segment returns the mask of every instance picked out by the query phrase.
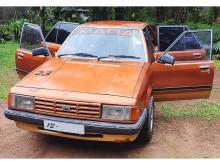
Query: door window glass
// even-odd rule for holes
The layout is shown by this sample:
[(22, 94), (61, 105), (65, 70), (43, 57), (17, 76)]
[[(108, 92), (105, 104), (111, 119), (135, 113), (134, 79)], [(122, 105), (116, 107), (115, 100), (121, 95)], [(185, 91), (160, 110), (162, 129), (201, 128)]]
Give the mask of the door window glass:
[(212, 43), (212, 31), (210, 30), (194, 30), (190, 31), (190, 30), (182, 33), (169, 47), (171, 47), (165, 52), (180, 50), (182, 51), (182, 54), (184, 54), (183, 50), (184, 51), (188, 51), (192, 50), (192, 51), (191, 55), (194, 60), (202, 60), (211, 59)]
[(21, 48), (32, 51), (33, 49), (42, 47), (46, 47), (46, 46), (42, 32), (40, 27), (37, 25), (26, 23), (25, 23), (22, 30), (22, 34), (20, 40), (20, 48)]
[(158, 26), (158, 45), (159, 51), (165, 51), (171, 43), (173, 43), (179, 35), (183, 33), (184, 31), (189, 30), (187, 26), (175, 26), (169, 25), (171, 26)]

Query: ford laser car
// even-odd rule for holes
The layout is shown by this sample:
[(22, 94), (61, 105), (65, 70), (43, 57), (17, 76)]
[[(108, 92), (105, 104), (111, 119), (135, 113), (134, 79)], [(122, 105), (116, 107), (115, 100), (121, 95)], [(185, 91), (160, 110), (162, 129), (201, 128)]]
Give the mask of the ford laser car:
[[(16, 70), (24, 71), (28, 74), (11, 88), (8, 97), (8, 108), (4, 111), (7, 118), (15, 121), (17, 127), (28, 130), (40, 133), (76, 139), (118, 142), (148, 142), (152, 139), (154, 120), (154, 102), (175, 100), (194, 99), (204, 99), (209, 97), (212, 88), (214, 71), (214, 65), (211, 60), (212, 40), (212, 30), (191, 30), (186, 26), (158, 26), (156, 30), (151, 26), (146, 23), (141, 22), (121, 21), (97, 21), (79, 25), (74, 29), (61, 46), (54, 56), (42, 36), (39, 26), (30, 24), (25, 24), (22, 31), (20, 47), (16, 52)], [(18, 54), (23, 54), (22, 59)]]

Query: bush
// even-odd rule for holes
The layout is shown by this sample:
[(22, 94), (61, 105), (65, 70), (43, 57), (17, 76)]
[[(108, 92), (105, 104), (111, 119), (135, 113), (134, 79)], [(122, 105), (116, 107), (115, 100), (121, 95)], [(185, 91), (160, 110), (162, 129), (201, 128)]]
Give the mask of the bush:
[(190, 29), (212, 29), (213, 33), (213, 54), (215, 54), (220, 53), (220, 28), (219, 24), (214, 24), (216, 23), (211, 24), (199, 23), (190, 22), (186, 23)]
[(21, 32), (24, 22), (27, 22), (27, 20), (22, 18), (17, 20), (12, 20), (9, 25), (10, 29), (10, 30), (12, 33), (12, 40), (18, 40), (20, 36)]
[(7, 24), (0, 24), (0, 41), (3, 42), (6, 40), (10, 40), (11, 39), (10, 32), (10, 26)]
[(213, 43), (218, 43), (216, 42), (220, 41), (220, 25), (218, 24), (213, 24), (215, 23), (211, 24), (197, 23), (191, 22), (186, 23), (190, 29), (212, 29), (213, 31)]
[(12, 20), (11, 22), (4, 24), (0, 24), (0, 41), (2, 42), (10, 40), (18, 40), (20, 36), (21, 32), (24, 22), (27, 22), (27, 20), (22, 18), (17, 20)]
[(215, 54), (220, 53), (220, 41), (218, 41), (218, 42), (213, 44), (213, 53), (217, 53)]

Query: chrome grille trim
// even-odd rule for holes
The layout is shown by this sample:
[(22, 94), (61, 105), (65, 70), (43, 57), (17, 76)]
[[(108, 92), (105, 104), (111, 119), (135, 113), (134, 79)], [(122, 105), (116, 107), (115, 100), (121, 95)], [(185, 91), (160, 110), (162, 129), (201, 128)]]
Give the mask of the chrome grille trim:
[[(83, 102), (73, 101), (59, 100), (44, 98), (35, 97), (35, 112), (51, 114), (52, 115), (64, 116), (65, 115), (69, 117), (76, 118), (86, 117), (89, 118), (101, 118), (101, 104), (99, 103), (93, 103)], [(66, 110), (65, 111), (65, 106), (68, 109)]]

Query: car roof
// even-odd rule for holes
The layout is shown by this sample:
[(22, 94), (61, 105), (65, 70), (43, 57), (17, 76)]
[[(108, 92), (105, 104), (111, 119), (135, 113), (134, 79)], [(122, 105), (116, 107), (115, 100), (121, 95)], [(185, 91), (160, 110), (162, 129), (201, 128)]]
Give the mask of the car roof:
[(147, 24), (144, 22), (128, 21), (122, 21), (114, 20), (112, 21), (95, 21), (82, 24), (79, 26), (95, 26), (110, 27), (121, 27), (132, 28), (143, 29)]

